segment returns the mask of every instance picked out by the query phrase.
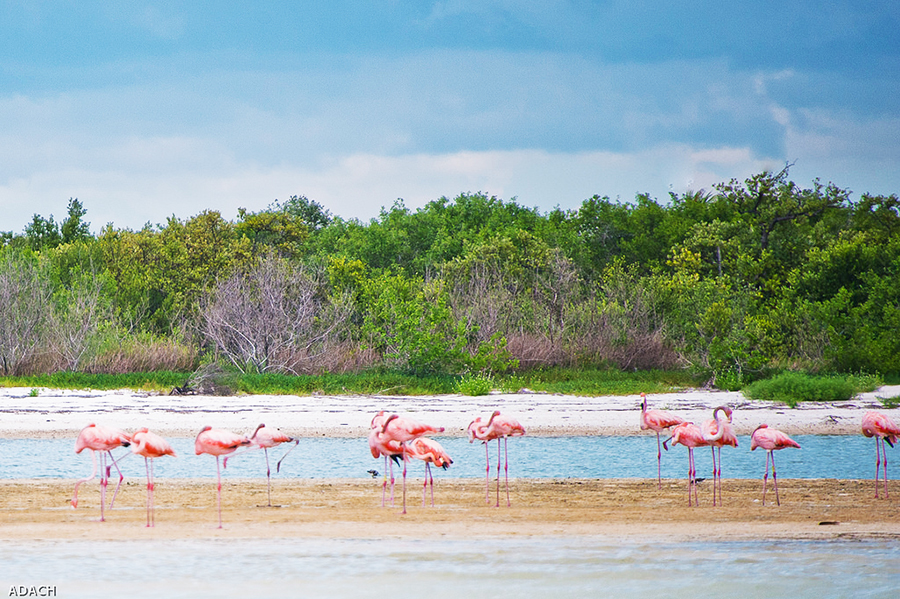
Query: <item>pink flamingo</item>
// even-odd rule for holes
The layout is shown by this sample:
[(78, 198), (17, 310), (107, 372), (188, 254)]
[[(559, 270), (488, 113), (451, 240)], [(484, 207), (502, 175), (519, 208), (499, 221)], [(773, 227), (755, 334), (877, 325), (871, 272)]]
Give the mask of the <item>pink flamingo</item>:
[[(486, 424), (482, 427), (478, 418), (469, 425), (469, 439), (471, 443), (476, 438), (485, 442), (486, 452), (486, 462), (488, 453), (487, 446), (489, 441), (497, 439), (498, 443), (497, 482), (497, 492), (496, 507), (499, 507), (500, 487), (500, 440), (503, 439), (504, 447), (504, 463), (506, 484), (507, 504), (511, 507), (508, 479), (508, 448), (507, 441), (510, 436), (521, 436), (526, 434), (523, 426), (513, 418), (503, 415), (498, 411), (494, 411)], [(486, 468), (486, 478), (489, 478), (489, 464)], [(487, 502), (490, 502), (488, 489), (487, 494)], [(486, 484), (489, 488), (489, 479)]]
[(413, 458), (423, 460), (426, 468), (425, 479), (423, 487), (423, 507), (425, 507), (426, 497), (426, 491), (429, 486), (429, 478), (431, 489), (431, 504), (434, 508), (433, 477), (431, 470), (431, 463), (446, 470), (454, 462), (438, 442), (426, 437), (419, 437), (409, 442), (407, 447), (408, 455)]
[(153, 459), (168, 455), (175, 456), (175, 452), (166, 440), (144, 427), (132, 435), (131, 451), (135, 454), (143, 456), (145, 460), (145, 467), (147, 475), (147, 527), (155, 527), (154, 485), (153, 478)]
[[(93, 467), (90, 476), (76, 482), (71, 503), (73, 508), (77, 508), (78, 502), (77, 496), (79, 487), (82, 483), (90, 481), (96, 476), (97, 468), (97, 452), (100, 452), (101, 490), (101, 522), (105, 522), (105, 497), (112, 466), (114, 466), (119, 474), (119, 480), (109, 507), (111, 509), (124, 478), (111, 451), (118, 447), (128, 447), (131, 441), (130, 437), (120, 430), (96, 425), (91, 423), (80, 432), (75, 443), (75, 453), (79, 454), (85, 449), (91, 450)], [(106, 461), (107, 454), (111, 461), (111, 465), (107, 466)]]
[(774, 455), (774, 451), (789, 447), (800, 448), (800, 445), (791, 439), (784, 433), (775, 429), (770, 429), (766, 424), (762, 424), (751, 434), (751, 451), (756, 449), (756, 447), (760, 447), (767, 451), (766, 468), (764, 479), (764, 483), (762, 505), (765, 505), (765, 499), (767, 488), (767, 483), (769, 468), (769, 458), (771, 455), (772, 470), (772, 474), (776, 496), (776, 502), (780, 507), (780, 502), (777, 485), (777, 476), (775, 468)]
[(467, 433), (470, 444), (477, 439), (483, 442), (485, 448), (486, 464), (486, 503), (490, 503), (490, 470), (488, 444), (487, 431), (487, 424), (482, 422), (480, 415), (472, 421), (467, 428)]
[(693, 449), (697, 447), (707, 446), (708, 442), (704, 440), (702, 430), (694, 424), (689, 422), (685, 422), (676, 426), (672, 431), (672, 436), (661, 444), (668, 451), (667, 443), (671, 440), (673, 444), (681, 444), (688, 448), (689, 468), (688, 476), (689, 480), (688, 506), (692, 506), (692, 494), (693, 496), (693, 505), (698, 507), (696, 472)]
[[(713, 477), (713, 505), (716, 506), (716, 495), (718, 491), (718, 504), (722, 505), (721, 490), (721, 447), (726, 446), (738, 447), (738, 441), (731, 424), (732, 416), (732, 410), (726, 406), (720, 406), (714, 409), (713, 418), (704, 422), (701, 426), (703, 438), (712, 449)], [(718, 449), (718, 469), (716, 456)], [(719, 413), (724, 414), (722, 418)]]
[(408, 447), (407, 442), (430, 433), (439, 433), (444, 431), (443, 427), (435, 427), (417, 422), (411, 419), (392, 414), (383, 421), (381, 432), (383, 440), (388, 443), (392, 441), (400, 444), (403, 461), (403, 514), (406, 514), (406, 483)]
[(277, 429), (266, 427), (265, 424), (260, 424), (250, 438), (251, 442), (251, 448), (260, 448), (264, 450), (267, 468), (268, 507), (272, 507), (271, 498), (271, 476), (270, 465), (268, 455), (268, 449), (275, 447), (283, 443), (291, 443), (295, 444), (278, 460), (276, 468), (276, 472), (280, 472), (280, 464), (284, 459), (298, 444), (299, 440), (289, 436)]
[(683, 419), (668, 412), (659, 410), (648, 410), (646, 394), (642, 392), (640, 395), (642, 399), (641, 404), (641, 421), (640, 426), (641, 430), (652, 430), (656, 433), (658, 444), (658, 488), (661, 488), (661, 458), (660, 433), (669, 428), (684, 423)]
[(864, 414), (862, 421), (862, 433), (867, 437), (875, 437), (876, 447), (875, 497), (878, 498), (878, 477), (879, 467), (883, 462), (884, 493), (885, 499), (888, 499), (887, 468), (887, 457), (885, 443), (886, 441), (892, 448), (900, 435), (900, 428), (887, 416), (881, 413), (873, 411), (869, 411)]
[(221, 494), (221, 479), (220, 456), (227, 456), (233, 453), (240, 447), (250, 445), (251, 441), (248, 437), (240, 435), (221, 429), (215, 429), (206, 425), (198, 434), (195, 440), (195, 455), (208, 454), (216, 457), (217, 469), (217, 484), (218, 504), (219, 524), (218, 528), (222, 529)]
[(382, 432), (382, 428), (387, 417), (382, 410), (372, 419), (368, 441), (371, 453), (374, 458), (384, 457), (385, 466), (384, 467), (385, 472), (383, 480), (383, 484), (382, 507), (385, 507), (385, 498), (389, 472), (391, 487), (391, 504), (393, 507), (394, 501), (394, 485), (395, 481), (393, 471), (393, 462), (399, 463), (402, 456), (403, 449), (401, 443), (392, 439), (387, 438)]

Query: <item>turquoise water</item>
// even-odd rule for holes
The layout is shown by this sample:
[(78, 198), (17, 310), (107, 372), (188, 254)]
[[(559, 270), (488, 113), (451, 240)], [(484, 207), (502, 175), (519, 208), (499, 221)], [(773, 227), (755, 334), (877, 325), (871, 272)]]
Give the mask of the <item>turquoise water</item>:
[(603, 537), (533, 538), (453, 540), (207, 539), (201, 540), (37, 541), (0, 544), (0, 592), (5, 596), (13, 586), (55, 586), (55, 596), (70, 598), (110, 596), (168, 598), (195, 597), (240, 598), (270, 596), (333, 599), (402, 596), (436, 599), (466, 597), (551, 597), (555, 599), (599, 597), (645, 597), (688, 598), (717, 596), (814, 598), (839, 597), (895, 597), (900, 584), (900, 546), (886, 540), (708, 542), (685, 543), (634, 541)]
[[(522, 437), (509, 440), (510, 476), (533, 478), (648, 478), (656, 476), (656, 439), (654, 435), (625, 437), (605, 436), (577, 437)], [(819, 478), (864, 479), (874, 476), (874, 441), (860, 436), (831, 436), (810, 435), (794, 437), (803, 448), (776, 451), (778, 474), (784, 478)], [(280, 473), (275, 474), (275, 464), (286, 449), (284, 445), (269, 452), (273, 476), (292, 478), (365, 478), (369, 469), (383, 471), (383, 460), (371, 458), (366, 439), (326, 438), (301, 439), (299, 446), (283, 462)], [(86, 476), (91, 470), (91, 459), (88, 450), (77, 456), (73, 450), (74, 440), (25, 440), (0, 441), (0, 479), (39, 478), (78, 478)], [(156, 477), (215, 477), (215, 459), (208, 455), (196, 456), (193, 451), (193, 439), (170, 439), (179, 457), (157, 459), (155, 467)], [(455, 460), (448, 472), (438, 471), (437, 476), (460, 478), (484, 476), (485, 454), (483, 444), (470, 444), (463, 438), (436, 437)], [(724, 478), (761, 478), (765, 465), (765, 452), (749, 450), (749, 437), (740, 437), (740, 447), (722, 449)], [(230, 458), (225, 477), (265, 477), (265, 460), (262, 451), (252, 451)], [(687, 475), (687, 449), (678, 446), (663, 454), (663, 477), (682, 478)], [(141, 458), (131, 455), (120, 462), (123, 473), (130, 477), (144, 476), (144, 464)], [(695, 449), (698, 477), (711, 477), (711, 449)], [(900, 472), (900, 451), (889, 450), (889, 478), (896, 478), (895, 472)], [(424, 468), (421, 463), (414, 462), (409, 465), (410, 476), (421, 476)], [(492, 442), (490, 449), (492, 471), (496, 466), (497, 444)], [(128, 450), (120, 449), (114, 454), (126, 455)]]

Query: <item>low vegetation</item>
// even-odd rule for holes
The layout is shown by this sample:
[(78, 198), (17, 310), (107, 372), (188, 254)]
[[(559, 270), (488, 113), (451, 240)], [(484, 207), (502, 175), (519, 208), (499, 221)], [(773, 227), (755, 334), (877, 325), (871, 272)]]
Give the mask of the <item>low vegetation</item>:
[(315, 202), (299, 195), (255, 213), (241, 210), (233, 221), (213, 210), (134, 231), (109, 225), (93, 236), (81, 201), (70, 199), (67, 217), (59, 223), (36, 214), (23, 233), (0, 232), (0, 376), (78, 386), (162, 389), (185, 385), (212, 365), (222, 371), (216, 392), (365, 393), (484, 393), (488, 388), (595, 395), (698, 385), (735, 390), (778, 374), (771, 397), (845, 398), (855, 388), (846, 377), (819, 378), (827, 373), (900, 373), (900, 202), (896, 195), (850, 197), (850, 192), (818, 181), (804, 188), (789, 180), (787, 168), (660, 200), (641, 195), (625, 204), (595, 195), (573, 210), (540, 211), (479, 193), (439, 198), (412, 212), (400, 200), (367, 223), (335, 217)]

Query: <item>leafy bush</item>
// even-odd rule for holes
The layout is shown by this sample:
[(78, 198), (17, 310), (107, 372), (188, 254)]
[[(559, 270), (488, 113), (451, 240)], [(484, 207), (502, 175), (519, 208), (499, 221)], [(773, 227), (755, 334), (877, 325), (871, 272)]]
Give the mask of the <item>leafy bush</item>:
[(489, 394), (495, 384), (491, 377), (483, 375), (466, 375), (461, 379), (457, 385), (457, 392), (463, 395), (470, 396), (481, 396)]
[(873, 390), (882, 384), (880, 377), (862, 374), (845, 376), (817, 376), (796, 372), (786, 372), (770, 379), (754, 382), (745, 389), (745, 394), (752, 399), (783, 402), (794, 408), (802, 401), (842, 401), (851, 399), (860, 392)]

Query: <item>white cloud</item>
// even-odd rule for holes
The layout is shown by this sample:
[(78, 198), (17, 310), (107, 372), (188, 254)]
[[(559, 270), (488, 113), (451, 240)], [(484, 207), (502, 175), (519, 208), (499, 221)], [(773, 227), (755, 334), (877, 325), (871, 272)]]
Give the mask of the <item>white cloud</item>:
[[(202, 148), (172, 140), (130, 146), (122, 149), (133, 158), (145, 152), (150, 156), (133, 169), (107, 170), (65, 169), (44, 171), (0, 185), (0, 207), (5, 217), (0, 229), (21, 231), (34, 213), (63, 215), (68, 197), (80, 197), (95, 231), (109, 221), (119, 227), (138, 228), (146, 222), (161, 223), (172, 214), (184, 219), (207, 209), (219, 210), (226, 219), (234, 219), (240, 206), (257, 211), (275, 200), (301, 194), (319, 202), (338, 216), (368, 220), (399, 197), (413, 210), (441, 196), (455, 197), (458, 193), (481, 191), (506, 199), (516, 196), (519, 203), (546, 211), (558, 205), (565, 209), (576, 209), (583, 200), (597, 193), (630, 202), (637, 192), (646, 192), (664, 202), (669, 191), (697, 190), (732, 177), (741, 178), (765, 168), (768, 163), (742, 148), (696, 149), (682, 145), (666, 145), (635, 153), (591, 152), (555, 153), (538, 150), (518, 150), (391, 156), (356, 154), (335, 159), (321, 168), (283, 165), (267, 167), (230, 163), (218, 165), (210, 163), (161, 175), (145, 165), (149, 162), (167, 160), (171, 151), (177, 156), (188, 147), (203, 152)], [(32, 198), (45, 198), (36, 204)]]

